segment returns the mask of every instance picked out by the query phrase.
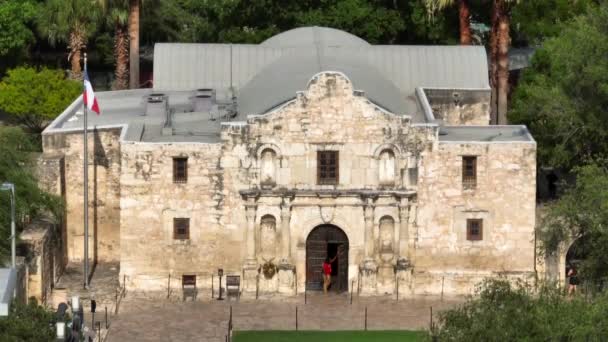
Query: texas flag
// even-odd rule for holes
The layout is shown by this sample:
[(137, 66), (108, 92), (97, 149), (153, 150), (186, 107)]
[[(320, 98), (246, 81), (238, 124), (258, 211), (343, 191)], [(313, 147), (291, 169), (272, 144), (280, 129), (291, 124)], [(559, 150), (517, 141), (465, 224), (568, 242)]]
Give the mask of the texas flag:
[(87, 67), (85, 63), (84, 72), (84, 87), (83, 98), (85, 106), (90, 110), (96, 112), (99, 116), (100, 112), (98, 103), (94, 93), (93, 88), (88, 76)]

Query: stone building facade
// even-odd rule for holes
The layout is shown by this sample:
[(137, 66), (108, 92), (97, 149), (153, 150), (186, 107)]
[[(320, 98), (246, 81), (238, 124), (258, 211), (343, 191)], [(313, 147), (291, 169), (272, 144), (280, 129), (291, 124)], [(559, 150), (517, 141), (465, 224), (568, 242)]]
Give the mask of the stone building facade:
[[(460, 47), (376, 47), (341, 31), (316, 27), (296, 29), (276, 36), (258, 46), (199, 44), (157, 44), (155, 52), (155, 89), (99, 93), (102, 115), (90, 118), (89, 153), (90, 244), (98, 261), (120, 261), (120, 271), (130, 290), (163, 291), (192, 284), (199, 288), (218, 287), (216, 270), (240, 277), (243, 293), (278, 293), (289, 295), (321, 288), (321, 264), (325, 257), (337, 257), (333, 265), (334, 290), (373, 295), (399, 292), (401, 296), (469, 293), (482, 278), (503, 275), (518, 278), (534, 277), (536, 260), (534, 251), (536, 144), (524, 126), (489, 126), (489, 91), (484, 48)], [(44, 155), (59, 162), (39, 164), (45, 173), (63, 175), (67, 208), (65, 243), (69, 260), (81, 260), (83, 253), (82, 102), (79, 97), (43, 134)], [(443, 73), (435, 60), (454, 60)], [(219, 74), (224, 62), (223, 55), (228, 57), (227, 75)], [(390, 66), (384, 60), (404, 61)], [(454, 58), (432, 58), (443, 53)]]

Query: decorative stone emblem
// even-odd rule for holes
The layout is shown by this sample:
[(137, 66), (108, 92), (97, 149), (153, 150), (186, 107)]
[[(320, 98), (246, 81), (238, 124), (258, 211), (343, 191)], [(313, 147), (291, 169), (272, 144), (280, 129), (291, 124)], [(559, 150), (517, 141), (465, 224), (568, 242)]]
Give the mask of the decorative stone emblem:
[(328, 223), (332, 221), (333, 221), (334, 217), (335, 210), (335, 206), (319, 206), (320, 214), (321, 219), (323, 223)]

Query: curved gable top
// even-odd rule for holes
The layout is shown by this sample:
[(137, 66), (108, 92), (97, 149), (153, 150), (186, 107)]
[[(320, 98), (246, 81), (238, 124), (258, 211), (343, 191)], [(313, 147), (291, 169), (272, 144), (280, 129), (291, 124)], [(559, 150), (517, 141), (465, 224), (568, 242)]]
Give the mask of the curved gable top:
[(262, 47), (284, 48), (308, 46), (314, 45), (331, 46), (337, 47), (342, 46), (371, 46), (368, 42), (354, 35), (344, 31), (331, 28), (313, 26), (315, 27), (302, 27), (286, 31), (269, 38), (260, 44)]

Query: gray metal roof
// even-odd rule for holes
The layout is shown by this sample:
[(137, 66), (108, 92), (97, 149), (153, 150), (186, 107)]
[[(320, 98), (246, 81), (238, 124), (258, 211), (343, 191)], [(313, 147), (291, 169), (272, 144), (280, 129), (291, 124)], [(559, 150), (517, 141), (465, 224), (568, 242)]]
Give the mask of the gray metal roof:
[[(312, 76), (323, 71), (338, 71), (344, 73), (353, 83), (354, 88), (364, 90), (367, 98), (378, 105), (394, 113), (416, 113), (416, 106), (409, 106), (399, 89), (366, 60), (359, 55), (332, 48), (317, 47), (312, 49), (308, 48), (297, 49), (297, 53), (283, 56), (269, 65), (258, 73), (255, 77), (239, 90), (237, 111), (242, 114), (255, 114), (264, 113), (281, 104), (295, 97), (296, 93), (306, 87)], [(422, 121), (422, 118), (418, 118), (414, 121)]]
[[(396, 88), (401, 96), (384, 94), (381, 102), (378, 94), (374, 94), (379, 104), (398, 114), (407, 114), (416, 117), (415, 112), (418, 108), (415, 92), (415, 87), (441, 87), (461, 89), (489, 89), (486, 52), (483, 46), (372, 46), (347, 33), (332, 29), (315, 27), (294, 29), (280, 34), (259, 45), (203, 44), (156, 44), (154, 62), (154, 88), (158, 90), (189, 90), (205, 87), (216, 88), (219, 96), (227, 97), (235, 95), (239, 98), (247, 98), (243, 111), (247, 114), (262, 114), (264, 110), (280, 105), (287, 98), (292, 98), (297, 90), (304, 90), (309, 79), (320, 71), (331, 68), (340, 69), (352, 80), (356, 88), (370, 94), (375, 93), (374, 88), (382, 83), (384, 88)], [(272, 66), (302, 75), (298, 77), (283, 77), (287, 74), (268, 77), (273, 70)], [(259, 78), (271, 80), (281, 79), (281, 83), (262, 85)], [(313, 63), (315, 54), (321, 57), (321, 63)], [(288, 97), (284, 89), (295, 90)], [(282, 93), (274, 98), (265, 98), (276, 93)], [(266, 91), (265, 96), (259, 96), (263, 87)], [(256, 77), (254, 84), (247, 84)], [(338, 44), (342, 38), (344, 44)], [(257, 96), (259, 103), (254, 103)]]
[(500, 126), (441, 126), (439, 132), (439, 142), (459, 142), (463, 143), (470, 142), (535, 142), (525, 125), (502, 125)]
[[(237, 44), (156, 44), (154, 55), (154, 90), (149, 89), (103, 92), (97, 94), (102, 112), (99, 116), (89, 115), (89, 128), (124, 127), (122, 139), (129, 141), (162, 142), (218, 142), (221, 123), (225, 121), (245, 121), (248, 114), (262, 114), (294, 98), (297, 92), (305, 89), (310, 79), (320, 71), (338, 71), (344, 73), (353, 83), (354, 89), (363, 91), (368, 99), (393, 113), (410, 115), (413, 122), (427, 123), (419, 103), (427, 100), (416, 94), (416, 88), (489, 89), (485, 48), (472, 46), (373, 46), (348, 33), (333, 29), (315, 27), (294, 29), (271, 38), (259, 45)], [(46, 130), (44, 134), (82, 129), (82, 97), (73, 102)], [(166, 125), (167, 115), (146, 115), (147, 97), (153, 92), (161, 92), (168, 95), (171, 112), (169, 131)], [(219, 110), (214, 112), (194, 112), (193, 100), (198, 88), (211, 88), (215, 90)], [(486, 127), (479, 130), (448, 128), (449, 134), (440, 138), (443, 142), (447, 139), (488, 139), (495, 131)], [(236, 96), (236, 117), (229, 116), (229, 108)], [(486, 134), (483, 129), (490, 129)]]
[(340, 47), (353, 46), (371, 46), (368, 42), (354, 35), (341, 30), (330, 28), (313, 26), (315, 27), (302, 27), (286, 31), (269, 38), (260, 44), (259, 46), (276, 48), (297, 47), (316, 45)]

